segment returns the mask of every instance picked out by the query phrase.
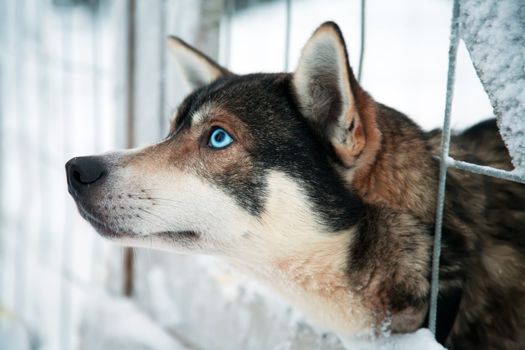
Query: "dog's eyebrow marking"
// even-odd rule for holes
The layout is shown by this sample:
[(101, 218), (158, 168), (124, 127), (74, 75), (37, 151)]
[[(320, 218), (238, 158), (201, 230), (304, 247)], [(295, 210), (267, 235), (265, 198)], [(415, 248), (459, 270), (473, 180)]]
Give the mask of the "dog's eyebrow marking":
[(203, 121), (206, 117), (210, 115), (212, 108), (210, 104), (203, 104), (198, 110), (191, 114), (192, 125), (193, 125), (197, 124)]
[(181, 107), (178, 114), (175, 118), (173, 127), (168, 136), (169, 137), (185, 129), (189, 129), (193, 125), (197, 124), (201, 122), (211, 113), (212, 107), (209, 103), (203, 104), (196, 108), (192, 105), (192, 101), (187, 101)]

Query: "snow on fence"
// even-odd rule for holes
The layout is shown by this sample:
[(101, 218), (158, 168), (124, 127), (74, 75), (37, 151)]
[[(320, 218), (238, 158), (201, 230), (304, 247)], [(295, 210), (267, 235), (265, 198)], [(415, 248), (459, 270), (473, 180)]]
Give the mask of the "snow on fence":
[(525, 128), (524, 124), (525, 114), (525, 7), (524, 1), (509, 1), (461, 0), (460, 10), (458, 15), (460, 24), (460, 34), (468, 49), (474, 65), (494, 108), (501, 134), (511, 155), (518, 176), (510, 180), (523, 182), (525, 174)]
[[(0, 249), (0, 348), (7, 319), (14, 325), (9, 330), (14, 350), (29, 348), (56, 349), (122, 348), (183, 349), (219, 348), (256, 349), (284, 348), (295, 349), (342, 349), (335, 337), (312, 328), (296, 312), (252, 281), (246, 280), (215, 260), (203, 257), (188, 257), (141, 250), (123, 250), (102, 245), (87, 224), (76, 215), (72, 201), (66, 193), (63, 164), (71, 156), (146, 144), (165, 134), (171, 109), (183, 96), (180, 81), (165, 49), (165, 37), (169, 34), (179, 35), (229, 66), (231, 60), (232, 20), (236, 13), (235, 0), (178, 0), (173, 2), (146, 0), (5, 0), (0, 2), (0, 179), (2, 195)], [(447, 168), (454, 168), (525, 183), (524, 117), (525, 113), (524, 33), (525, 9), (518, 1), (500, 2), (496, 0), (454, 0), (441, 160), (432, 281), (431, 330), (435, 324), (442, 211)], [(448, 156), (451, 128), (451, 112), (457, 48), (461, 36), (495, 109), (503, 136), (517, 170), (505, 171), (454, 160)], [(282, 29), (284, 35), (283, 68), (289, 69), (293, 10), (300, 2), (283, 0), (284, 19)], [(359, 78), (363, 73), (365, 0), (361, 0)]]

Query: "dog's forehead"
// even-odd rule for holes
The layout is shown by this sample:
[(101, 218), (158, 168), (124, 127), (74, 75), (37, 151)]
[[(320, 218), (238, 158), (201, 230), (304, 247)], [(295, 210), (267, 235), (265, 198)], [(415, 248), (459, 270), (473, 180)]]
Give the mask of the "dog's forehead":
[(259, 123), (265, 119), (277, 115), (286, 115), (292, 104), (289, 91), (289, 74), (251, 74), (242, 76), (232, 75), (221, 78), (193, 92), (183, 101), (172, 119), (171, 131), (189, 128), (215, 115), (219, 111), (228, 113), (232, 117), (241, 119), (246, 123), (254, 122)]

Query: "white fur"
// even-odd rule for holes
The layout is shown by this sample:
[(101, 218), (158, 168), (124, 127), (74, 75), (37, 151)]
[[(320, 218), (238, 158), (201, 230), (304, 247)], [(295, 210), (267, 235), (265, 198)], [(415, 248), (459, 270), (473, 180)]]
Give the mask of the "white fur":
[[(123, 220), (114, 219), (113, 224), (134, 235), (115, 240), (120, 244), (180, 252), (206, 253), (223, 257), (242, 271), (263, 281), (302, 309), (317, 324), (344, 334), (357, 335), (369, 335), (374, 326), (372, 316), (346, 282), (345, 272), (347, 248), (351, 241), (354, 232), (326, 232), (310, 204), (301, 185), (281, 172), (273, 171), (267, 176), (268, 186), (264, 212), (259, 216), (253, 216), (224, 191), (207, 182), (195, 174), (178, 170), (157, 169), (153, 172), (131, 167), (117, 168), (113, 170), (115, 178), (108, 190), (108, 195), (113, 192), (113, 198), (120, 193), (138, 193), (145, 187), (151, 197), (162, 198), (157, 205), (147, 207), (151, 213), (145, 220), (134, 217)], [(189, 231), (199, 232), (200, 236), (196, 243), (188, 246), (174, 239), (156, 234), (165, 231)], [(119, 202), (134, 206), (138, 204), (136, 199), (124, 197)], [(115, 159), (123, 159), (123, 155), (111, 156)]]
[(205, 119), (210, 117), (210, 113), (214, 110), (210, 104), (205, 103), (195, 112), (191, 115), (191, 117), (192, 125), (196, 125), (204, 121)]
[[(374, 326), (370, 312), (362, 304), (359, 297), (353, 294), (346, 284), (345, 270), (347, 251), (353, 232), (328, 233), (319, 222), (318, 218), (299, 184), (282, 172), (272, 171), (268, 178), (268, 199), (265, 205), (265, 211), (253, 227), (253, 234), (240, 244), (237, 252), (227, 258), (233, 265), (271, 286), (306, 313), (317, 325), (346, 334), (369, 337)], [(339, 288), (341, 289), (332, 293), (331, 289)]]
[[(119, 232), (124, 232), (135, 236), (136, 238), (125, 237), (119, 241), (128, 245), (153, 247), (159, 249), (171, 251), (184, 251), (185, 247), (176, 245), (173, 240), (155, 234), (167, 231), (179, 232), (184, 231), (194, 231), (200, 235), (199, 246), (205, 253), (218, 253), (226, 249), (249, 228), (248, 223), (254, 219), (236, 204), (234, 200), (219, 189), (194, 174), (173, 168), (169, 169), (155, 168), (151, 171), (131, 166), (121, 167), (115, 163), (104, 195), (99, 200), (101, 207), (106, 205), (118, 207), (116, 211), (110, 211), (105, 215), (109, 215), (108, 226)], [(116, 163), (138, 151), (133, 150), (109, 155)], [(118, 218), (123, 215), (119, 207), (124, 207), (124, 219)], [(153, 198), (154, 204), (146, 198)], [(133, 194), (130, 199), (127, 194)], [(131, 213), (131, 217), (125, 216)], [(118, 198), (119, 193), (122, 198)]]

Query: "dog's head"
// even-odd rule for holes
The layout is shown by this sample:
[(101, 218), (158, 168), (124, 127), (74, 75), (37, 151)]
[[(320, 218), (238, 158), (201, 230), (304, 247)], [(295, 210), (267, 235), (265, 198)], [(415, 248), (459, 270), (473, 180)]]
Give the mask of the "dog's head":
[[(380, 135), (374, 124), (375, 103), (359, 86), (350, 68), (343, 38), (336, 24), (326, 22), (316, 30), (304, 48), (295, 73), (235, 75), (179, 39), (171, 38), (169, 44), (179, 66), (194, 90), (182, 103), (173, 117), (169, 134), (160, 142), (145, 148), (72, 159), (66, 165), (69, 190), (76, 201), (80, 212), (103, 236), (126, 245), (151, 247), (171, 251), (206, 253), (225, 256), (266, 278), (278, 271), (305, 290), (316, 291), (335, 301), (350, 298), (346, 290), (349, 253), (356, 227), (364, 215), (364, 205), (351, 189), (347, 175), (371, 162), (370, 151), (379, 141)], [(356, 316), (359, 308), (353, 307), (353, 322), (370, 321), (370, 317)], [(333, 305), (334, 311), (343, 304)]]
[[(368, 103), (368, 97), (358, 86), (348, 64), (343, 38), (335, 24), (326, 23), (317, 30), (304, 48), (297, 70), (294, 74), (253, 74), (240, 76), (229, 72), (179, 39), (169, 38), (169, 44), (178, 64), (195, 90), (182, 102), (173, 118), (169, 134), (160, 142), (146, 148), (73, 159), (66, 164), (69, 190), (76, 201), (82, 215), (104, 236), (128, 244), (141, 245), (144, 241), (171, 250), (196, 250), (208, 252), (221, 252), (229, 249), (239, 241), (248, 240), (260, 235), (268, 236), (268, 229), (287, 236), (292, 229), (306, 236), (311, 233), (332, 235), (350, 228), (360, 219), (362, 204), (339, 174), (337, 167), (351, 167), (362, 152), (365, 141), (358, 103)], [(361, 106), (363, 111), (373, 106)]]

